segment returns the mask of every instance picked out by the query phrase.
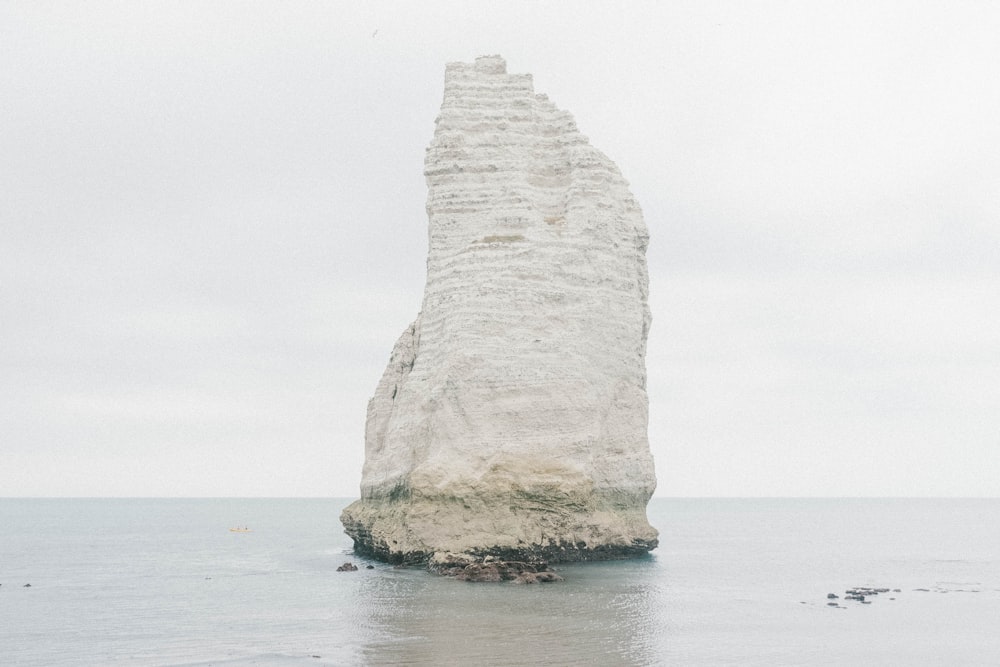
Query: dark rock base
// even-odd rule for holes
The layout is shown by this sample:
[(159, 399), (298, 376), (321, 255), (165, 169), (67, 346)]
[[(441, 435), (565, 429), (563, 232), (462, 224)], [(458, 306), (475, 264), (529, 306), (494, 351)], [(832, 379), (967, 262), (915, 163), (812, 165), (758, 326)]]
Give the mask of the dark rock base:
[(495, 560), (526, 563), (545, 562), (551, 563), (616, 560), (643, 557), (658, 546), (657, 532), (648, 523), (644, 509), (647, 498), (624, 495), (612, 496), (593, 493), (533, 495), (524, 492), (519, 495), (461, 498), (449, 496), (430, 498), (368, 498), (357, 501), (344, 509), (340, 517), (358, 555), (397, 565), (419, 565), (450, 553), (458, 554), (476, 561)]
[[(554, 542), (543, 545), (526, 545), (522, 547), (493, 547), (473, 549), (463, 553), (473, 559), (481, 561), (490, 558), (503, 561), (535, 563), (540, 562), (552, 563), (620, 560), (644, 557), (659, 545), (657, 539), (647, 540), (635, 539), (629, 544), (608, 544), (589, 547), (586, 543)], [(342, 516), (347, 534), (352, 537), (356, 555), (396, 565), (420, 565), (428, 563), (435, 553), (427, 551), (402, 551), (383, 541), (374, 540), (369, 530), (360, 522), (351, 522)]]
[[(621, 560), (644, 557), (659, 544), (657, 540), (650, 541), (636, 541), (630, 545), (601, 545), (590, 549), (584, 545), (554, 544), (543, 546), (537, 545), (521, 548), (511, 548), (499, 547), (470, 550), (467, 555), (479, 560), (489, 557), (504, 561), (519, 562), (548, 562), (552, 563)], [(395, 565), (419, 565), (428, 563), (433, 554), (425, 551), (400, 552), (392, 550), (388, 545), (375, 543), (360, 535), (354, 539), (354, 552), (359, 555)]]
[(557, 574), (545, 562), (536, 562), (506, 561), (489, 558), (483, 561), (470, 561), (466, 557), (458, 556), (442, 562), (440, 561), (430, 564), (429, 569), (437, 574), (454, 577), (458, 580), (473, 582), (494, 582), (509, 581), (515, 584), (532, 584), (562, 581), (562, 577)]

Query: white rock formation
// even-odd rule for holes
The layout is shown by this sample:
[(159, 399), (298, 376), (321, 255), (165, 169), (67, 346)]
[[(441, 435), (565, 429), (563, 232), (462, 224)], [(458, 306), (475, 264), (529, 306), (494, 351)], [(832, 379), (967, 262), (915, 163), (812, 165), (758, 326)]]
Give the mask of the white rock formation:
[(531, 75), (508, 74), (503, 58), (491, 56), (447, 65), (443, 103), (424, 167), (428, 185), (429, 249), (426, 286), (421, 314), (399, 339), (368, 409), (361, 499), (346, 509), (341, 518), (358, 551), (392, 562), (418, 562), (448, 553), (557, 560), (612, 558), (642, 554), (657, 546), (657, 535), (644, 514), (656, 480), (647, 438), (648, 407), (644, 356), (650, 321), (645, 253), (648, 236), (641, 212), (617, 167), (578, 132), (573, 118), (533, 90)]

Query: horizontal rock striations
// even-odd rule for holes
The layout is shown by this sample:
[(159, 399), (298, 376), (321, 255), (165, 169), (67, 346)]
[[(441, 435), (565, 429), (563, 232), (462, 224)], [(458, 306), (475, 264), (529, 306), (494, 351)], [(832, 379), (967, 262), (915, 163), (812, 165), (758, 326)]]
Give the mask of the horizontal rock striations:
[(399, 338), (367, 411), (366, 452), (360, 499), (344, 510), (341, 519), (358, 552), (391, 562), (423, 562), (443, 553), (513, 561), (606, 559), (642, 555), (657, 546), (657, 534), (646, 519), (645, 509), (656, 483), (647, 437), (648, 407), (644, 355), (650, 321), (645, 253), (648, 237), (642, 214), (618, 168), (579, 133), (572, 117), (533, 90), (531, 75), (508, 74), (500, 56), (446, 66), (444, 100), (424, 167), (428, 185), (429, 249), (425, 294), (420, 315)]

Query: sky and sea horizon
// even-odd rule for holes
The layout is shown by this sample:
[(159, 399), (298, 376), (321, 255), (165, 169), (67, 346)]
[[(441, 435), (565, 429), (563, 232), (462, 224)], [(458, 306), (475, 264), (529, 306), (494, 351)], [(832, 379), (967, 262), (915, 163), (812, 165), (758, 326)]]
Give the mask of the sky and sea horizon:
[(17, 0), (0, 4), (0, 372), (0, 497), (357, 497), (363, 462), (365, 411), (397, 336), (418, 315), (424, 284), (427, 241), (423, 163), (441, 101), (445, 63), (500, 53), (513, 73), (532, 73), (536, 90), (573, 115), (582, 133), (620, 167), (643, 211), (650, 234), (649, 435), (662, 497), (995, 497), (1000, 495), (1000, 96), (1000, 4), (980, 2), (594, 2), (583, 12), (574, 2), (276, 3), (42, 3)]

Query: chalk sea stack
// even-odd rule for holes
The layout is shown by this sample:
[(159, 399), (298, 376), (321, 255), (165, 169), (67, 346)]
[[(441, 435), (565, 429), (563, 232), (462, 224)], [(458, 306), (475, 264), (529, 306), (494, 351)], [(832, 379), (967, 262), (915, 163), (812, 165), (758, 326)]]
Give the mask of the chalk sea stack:
[(366, 453), (360, 499), (346, 508), (340, 518), (358, 553), (395, 563), (443, 562), (454, 558), (567, 561), (641, 556), (657, 546), (657, 533), (646, 519), (646, 506), (656, 484), (648, 440), (645, 352), (650, 320), (645, 253), (649, 237), (641, 212), (617, 166), (579, 133), (572, 116), (533, 90), (531, 74), (508, 74), (502, 57), (488, 56), (446, 66), (443, 103), (425, 163), (430, 243), (422, 311), (399, 338), (366, 413)]

